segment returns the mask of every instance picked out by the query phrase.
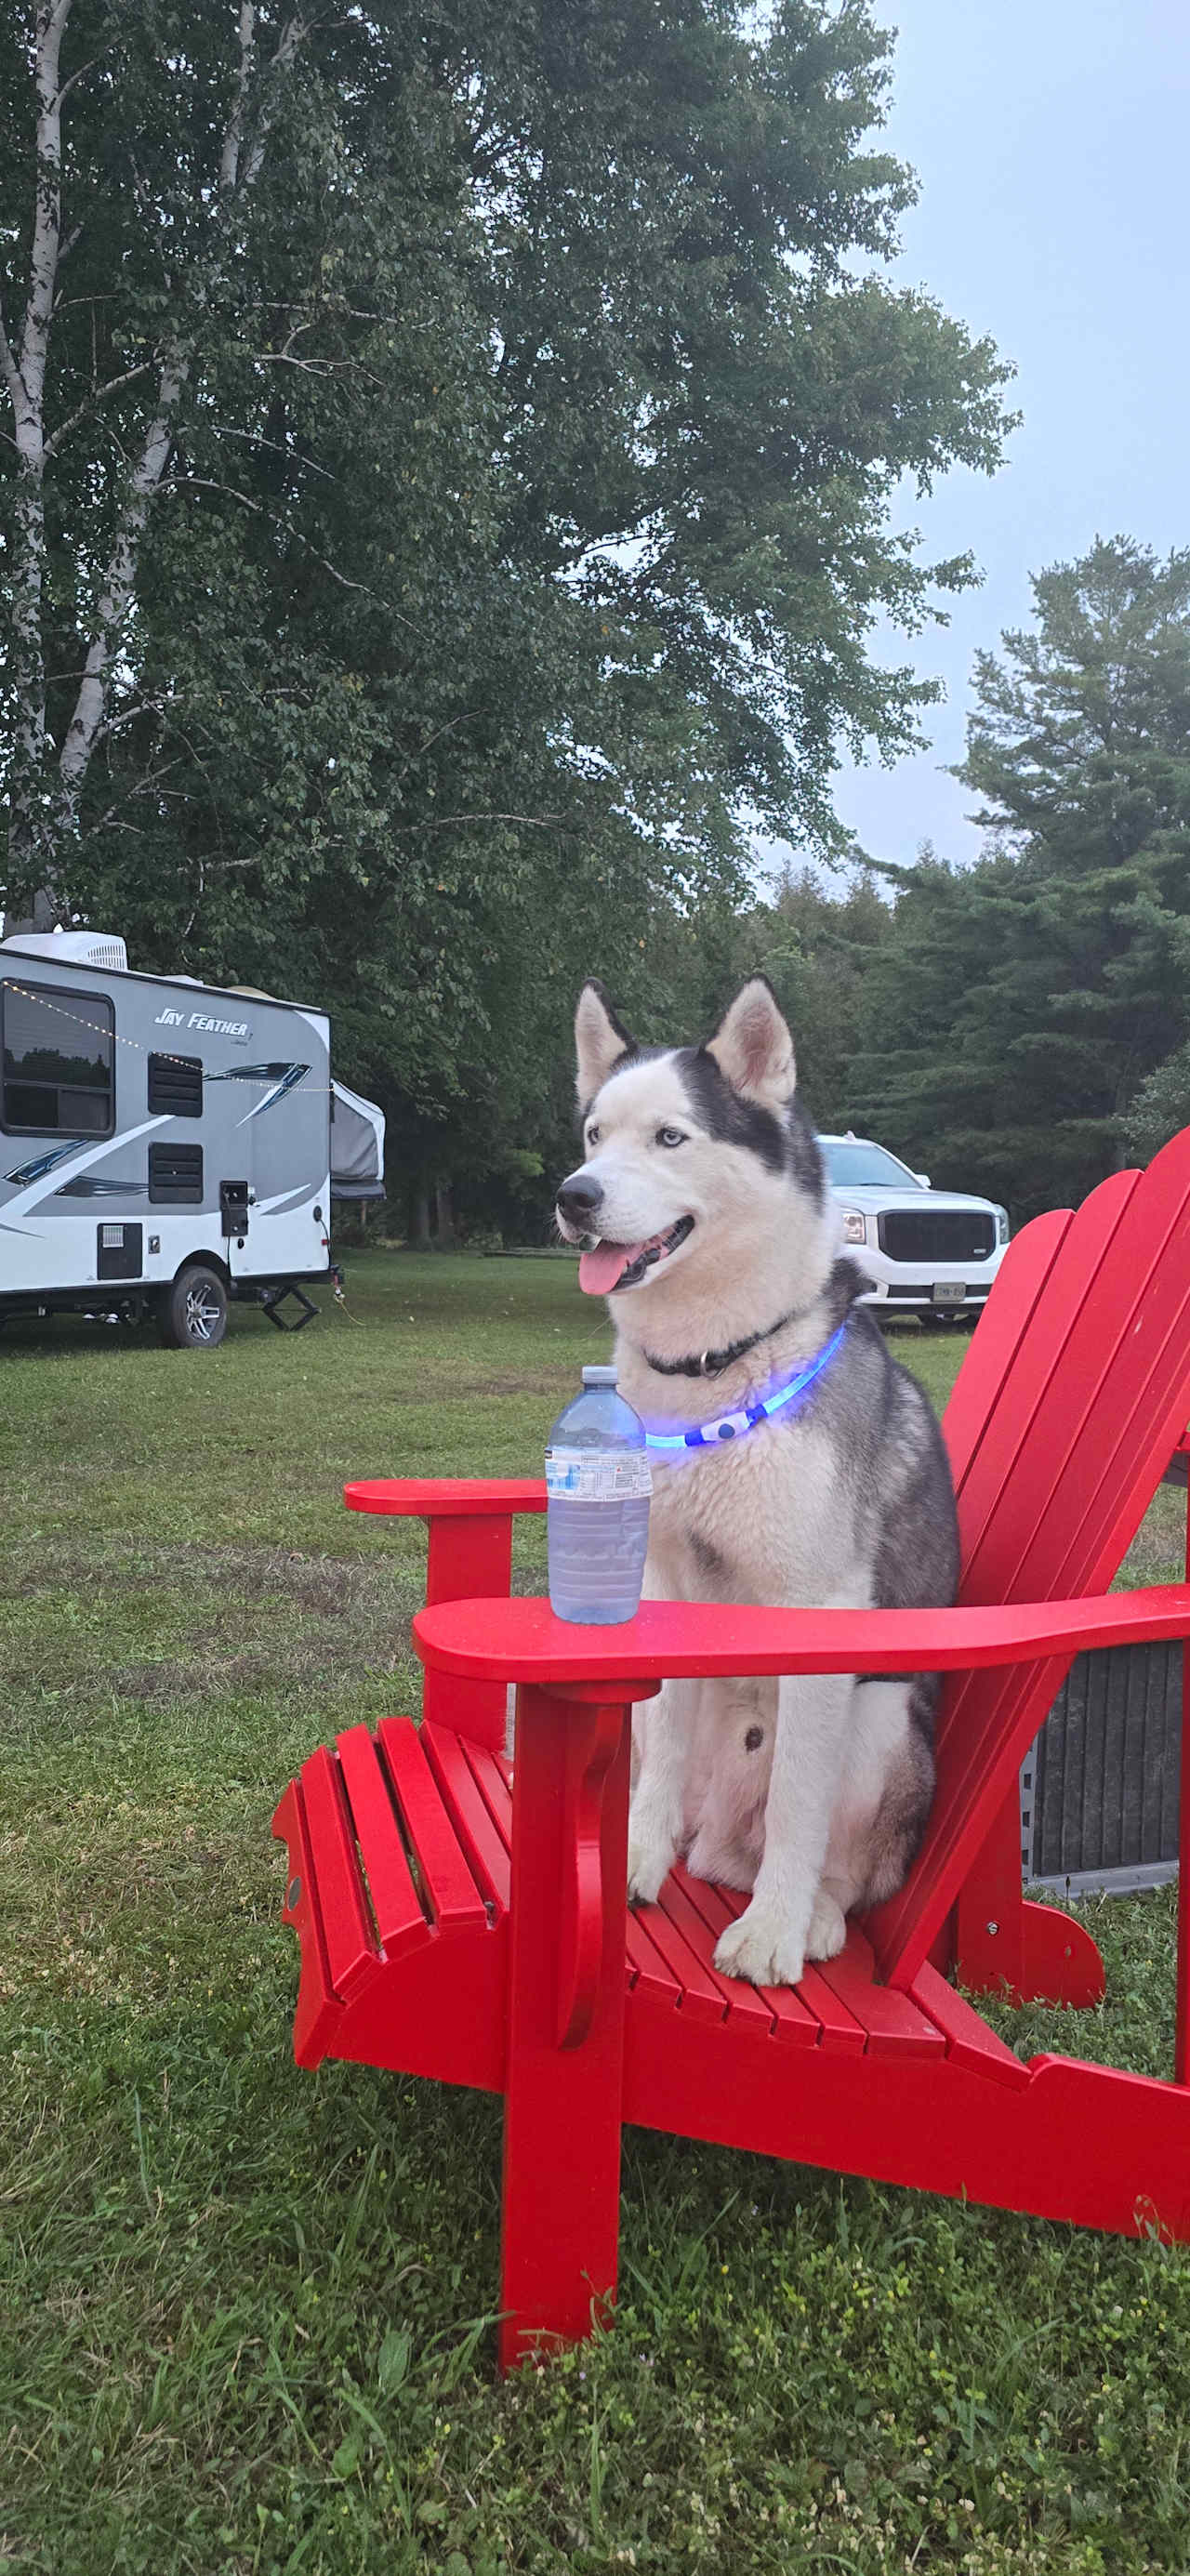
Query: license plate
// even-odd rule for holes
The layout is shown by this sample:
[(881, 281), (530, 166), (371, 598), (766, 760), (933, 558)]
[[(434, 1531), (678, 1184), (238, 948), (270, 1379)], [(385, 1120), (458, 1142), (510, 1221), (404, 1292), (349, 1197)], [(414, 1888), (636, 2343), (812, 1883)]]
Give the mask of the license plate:
[(960, 1305), (965, 1302), (967, 1294), (967, 1286), (965, 1282), (933, 1283), (932, 1292), (932, 1300), (935, 1305)]

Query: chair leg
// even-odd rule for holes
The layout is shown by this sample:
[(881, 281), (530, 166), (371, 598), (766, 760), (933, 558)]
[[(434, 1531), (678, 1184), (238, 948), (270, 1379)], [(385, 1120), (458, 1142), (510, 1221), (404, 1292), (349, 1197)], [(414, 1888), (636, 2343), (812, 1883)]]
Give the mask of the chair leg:
[(1058, 1907), (1025, 1902), (1022, 1907), (1022, 1966), (1018, 2002), (1040, 2001), (1081, 2008), (1102, 2002), (1107, 1982), (1100, 1949), (1083, 1923)]
[(630, 1712), (624, 1707), (574, 1705), (527, 1686), (519, 1692), (513, 1816), (509, 2052), (505, 2099), (500, 2365), (507, 2370), (550, 2343), (579, 2341), (614, 2296), (617, 2264), (625, 1979), (625, 1921)]
[(955, 1917), (955, 1962), (959, 1981), (971, 1991), (1019, 1994), (1023, 1972), (1022, 1871), (1019, 1795), (1015, 1785), (999, 1810), (958, 1896)]
[(956, 1967), (959, 1981), (973, 1992), (1005, 1993), (1018, 2004), (1037, 2000), (1071, 2006), (1089, 2006), (1102, 2000), (1105, 1982), (1102, 1960), (1095, 1941), (1080, 1921), (1054, 1908), (1023, 1901), (1019, 1799), (1015, 1787), (1001, 1808), (960, 1893), (956, 1909)]

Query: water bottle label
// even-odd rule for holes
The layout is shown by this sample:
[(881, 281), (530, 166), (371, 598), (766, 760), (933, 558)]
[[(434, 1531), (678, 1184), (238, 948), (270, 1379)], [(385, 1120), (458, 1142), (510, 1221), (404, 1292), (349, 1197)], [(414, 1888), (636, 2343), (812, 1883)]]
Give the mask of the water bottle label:
[(609, 1451), (558, 1448), (548, 1451), (545, 1462), (547, 1497), (585, 1501), (623, 1501), (651, 1496), (651, 1475), (647, 1456), (643, 1450)]

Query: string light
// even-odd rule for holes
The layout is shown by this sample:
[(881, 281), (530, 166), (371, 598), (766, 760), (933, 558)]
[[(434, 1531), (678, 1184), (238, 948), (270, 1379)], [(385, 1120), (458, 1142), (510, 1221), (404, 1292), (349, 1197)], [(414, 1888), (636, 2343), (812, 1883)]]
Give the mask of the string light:
[[(91, 1035), (114, 1041), (144, 1055), (155, 1054), (163, 1061), (191, 1069), (195, 1058), (178, 1055), (162, 1047), (151, 1048), (115, 1029), (105, 1029), (79, 1012), (47, 999), (42, 989), (26, 987), (8, 972), (4, 952), (0, 948), (0, 980), (16, 994), (89, 1031)], [(276, 1081), (276, 1075), (231, 1067), (222, 1078), (268, 1085)], [(333, 1085), (302, 1084), (305, 1096), (333, 1092)], [(270, 1007), (292, 1008), (291, 1005), (273, 1003), (270, 997), (260, 997), (268, 1001)], [(217, 989), (195, 987), (199, 990)]]

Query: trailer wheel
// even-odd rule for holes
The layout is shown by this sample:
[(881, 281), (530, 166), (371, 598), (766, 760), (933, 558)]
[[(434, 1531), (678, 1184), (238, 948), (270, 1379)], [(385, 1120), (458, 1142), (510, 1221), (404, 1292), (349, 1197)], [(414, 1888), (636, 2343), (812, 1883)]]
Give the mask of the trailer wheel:
[(163, 1343), (172, 1348), (213, 1349), (224, 1339), (228, 1318), (228, 1301), (225, 1283), (216, 1270), (204, 1264), (193, 1264), (181, 1272), (168, 1291), (159, 1310), (158, 1325)]

